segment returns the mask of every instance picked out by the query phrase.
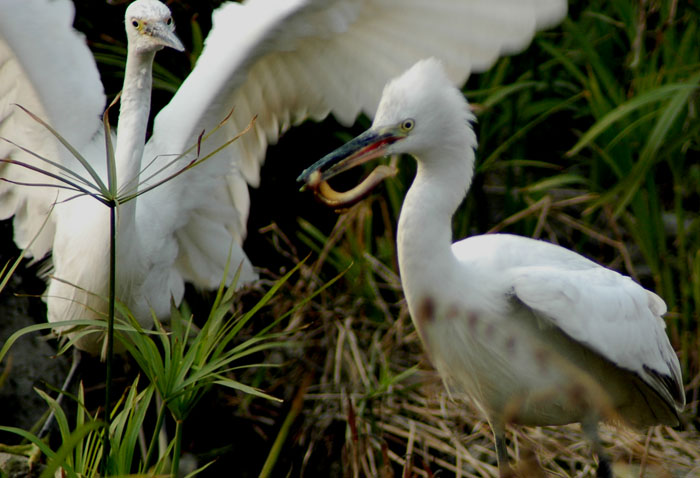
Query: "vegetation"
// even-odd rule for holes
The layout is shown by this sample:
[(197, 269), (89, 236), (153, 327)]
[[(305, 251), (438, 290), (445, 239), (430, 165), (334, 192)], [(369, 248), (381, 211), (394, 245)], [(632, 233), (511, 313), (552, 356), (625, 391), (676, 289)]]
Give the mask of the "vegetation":
[[(239, 296), (223, 290), (212, 298), (189, 290), (187, 307), (175, 311), (171, 332), (133, 336), (129, 346), (134, 370), (123, 370), (123, 392), (114, 416), (113, 469), (120, 474), (162, 474), (176, 468), (180, 455), (196, 457), (201, 476), (282, 476), (436, 476), (497, 476), (489, 426), (471, 406), (450, 400), (423, 353), (404, 304), (397, 270), (394, 234), (401, 201), (413, 175), (413, 161), (400, 160), (401, 176), (386, 183), (382, 191), (338, 217), (297, 190), (294, 178), (306, 166), (367, 126), (364, 118), (352, 130), (343, 130), (331, 119), (321, 124), (306, 124), (289, 132), (276, 147), (270, 149), (260, 190), (252, 191), (252, 211), (246, 248), (254, 264), (266, 269), (261, 284)], [(464, 91), (477, 111), (480, 146), (474, 186), (454, 220), (455, 237), (503, 230), (559, 243), (626, 274), (660, 294), (668, 302), (667, 330), (681, 360), (689, 403), (679, 429), (658, 427), (642, 435), (627, 430), (605, 429), (602, 436), (614, 461), (616, 476), (698, 476), (700, 459), (700, 215), (700, 133), (699, 108), (700, 54), (697, 45), (700, 11), (692, 2), (595, 0), (572, 4), (568, 19), (559, 27), (542, 33), (525, 53), (503, 59), (487, 73), (471, 77)], [(519, 457), (522, 476), (534, 476), (540, 465), (556, 476), (591, 476), (593, 464), (579, 426), (515, 430), (509, 436), (510, 455)], [(100, 402), (82, 388), (63, 407), (79, 410), (66, 414), (45, 394), (48, 405), (57, 412), (61, 440), (46, 444), (34, 441), (44, 454), (48, 473), (59, 463), (79, 474), (99, 454)], [(110, 94), (118, 92), (124, 57), (121, 9), (79, 1), (77, 25), (91, 40)], [(190, 63), (170, 51), (158, 56), (156, 101), (166, 101), (200, 51), (213, 2), (180, 2), (173, 4), (180, 37), (191, 45)], [(162, 429), (170, 436), (157, 460), (157, 430)], [(140, 428), (147, 430), (144, 450), (134, 450)], [(205, 336), (223, 340), (212, 348)], [(284, 400), (280, 402), (257, 396), (264, 393)], [(235, 370), (230, 360), (244, 359)], [(212, 387), (225, 379), (227, 387)]]

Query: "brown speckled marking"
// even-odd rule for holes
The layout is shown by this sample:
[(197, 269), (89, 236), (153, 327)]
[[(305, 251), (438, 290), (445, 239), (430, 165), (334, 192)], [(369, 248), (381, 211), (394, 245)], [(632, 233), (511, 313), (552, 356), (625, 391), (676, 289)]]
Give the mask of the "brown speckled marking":
[(569, 396), (570, 402), (571, 403), (579, 407), (585, 406), (586, 397), (588, 396), (588, 391), (585, 386), (581, 383), (576, 382), (569, 386), (567, 391)]
[(496, 329), (495, 325), (493, 323), (489, 323), (486, 328), (485, 333), (485, 337), (490, 340), (492, 340), (494, 336)]
[(425, 297), (424, 299), (419, 302), (417, 310), (417, 315), (416, 319), (419, 326), (423, 326), (424, 324), (432, 322), (435, 318), (435, 305), (433, 299), (429, 297)]
[(516, 344), (516, 338), (512, 336), (508, 337), (505, 343), (506, 351), (508, 355), (512, 358), (515, 354)]
[(474, 334), (478, 325), (479, 319), (477, 314), (475, 313), (470, 313), (467, 319), (469, 328), (471, 333)]
[(448, 307), (448, 308), (446, 312), (446, 318), (452, 320), (458, 317), (459, 315), (460, 310), (458, 306), (454, 304), (453, 304)]
[(536, 349), (534, 355), (534, 357), (540, 369), (540, 372), (544, 373), (547, 372), (550, 356), (550, 352), (545, 349)]

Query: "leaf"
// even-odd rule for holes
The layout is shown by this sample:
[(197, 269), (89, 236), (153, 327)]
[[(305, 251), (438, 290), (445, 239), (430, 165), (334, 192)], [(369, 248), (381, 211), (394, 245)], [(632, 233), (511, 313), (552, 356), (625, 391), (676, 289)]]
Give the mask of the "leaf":
[[(107, 189), (102, 181), (100, 177), (85, 158), (64, 138), (54, 129), (50, 125), (21, 105), (16, 105), (20, 108), (33, 119), (49, 131), (80, 163), (90, 175), (95, 183), (91, 186), (104, 193)], [(85, 184), (91, 184), (76, 173), (69, 169), (59, 163), (44, 159), (46, 161), (73, 176), (79, 179)], [(39, 156), (29, 151), (25, 150), (38, 158), (43, 159)]]
[(623, 187), (625, 192), (614, 210), (614, 217), (618, 216), (631, 200), (642, 182), (646, 178), (648, 169), (657, 161), (657, 155), (664, 143), (670, 129), (688, 103), (690, 95), (697, 90), (697, 85), (700, 80), (700, 72), (687, 81), (689, 88), (680, 89), (670, 100), (663, 110), (650, 135), (641, 153), (640, 158), (629, 175)]
[(578, 153), (585, 147), (589, 145), (592, 141), (616, 122), (626, 117), (636, 110), (656, 102), (661, 101), (680, 91), (685, 91), (688, 95), (697, 87), (693, 85), (683, 84), (668, 84), (638, 95), (622, 104), (611, 111), (595, 123), (579, 140), (570, 150), (566, 152), (566, 157), (571, 157)]
[(588, 180), (580, 175), (572, 174), (562, 174), (546, 178), (524, 188), (522, 189), (529, 192), (534, 192), (545, 191), (574, 184), (588, 184)]
[(91, 421), (81, 426), (77, 427), (74, 431), (67, 436), (63, 437), (61, 446), (54, 456), (48, 462), (46, 467), (39, 478), (53, 478), (57, 470), (61, 467), (66, 468), (70, 476), (77, 476), (70, 466), (68, 466), (67, 459), (79, 443), (90, 433), (103, 427), (104, 423), (97, 421)]
[(241, 383), (233, 380), (228, 379), (222, 380), (214, 381), (215, 384), (229, 388), (235, 389), (251, 395), (282, 403), (283, 400), (267, 394), (258, 389)]

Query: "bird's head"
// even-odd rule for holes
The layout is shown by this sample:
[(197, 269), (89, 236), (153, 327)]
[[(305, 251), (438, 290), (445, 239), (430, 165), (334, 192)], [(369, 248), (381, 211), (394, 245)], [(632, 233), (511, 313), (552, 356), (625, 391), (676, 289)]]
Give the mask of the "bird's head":
[[(450, 81), (441, 63), (437, 59), (431, 58), (420, 61), (398, 77), (389, 82), (385, 87), (371, 128), (309, 167), (298, 177), (298, 181), (315, 190), (318, 186), (334, 176), (374, 158), (398, 154), (408, 153), (423, 161), (439, 160), (443, 151), (447, 154), (449, 150), (472, 148), (476, 146), (476, 138), (470, 123), (474, 117), (464, 96)], [(366, 195), (379, 181), (368, 181), (366, 187), (355, 188), (357, 195)], [(349, 202), (356, 202), (357, 198), (353, 196)]]
[(130, 49), (141, 52), (155, 52), (166, 46), (182, 52), (185, 48), (174, 32), (175, 26), (170, 10), (164, 4), (157, 0), (135, 0), (127, 9), (125, 15), (125, 25)]

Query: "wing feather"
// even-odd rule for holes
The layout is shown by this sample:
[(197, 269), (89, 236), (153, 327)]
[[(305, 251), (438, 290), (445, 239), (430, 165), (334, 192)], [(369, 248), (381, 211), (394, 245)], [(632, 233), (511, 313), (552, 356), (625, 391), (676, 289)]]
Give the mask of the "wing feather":
[[(666, 312), (666, 305), (659, 296), (645, 289), (628, 277), (606, 268), (568, 249), (542, 241), (506, 234), (489, 234), (471, 237), (453, 244), (453, 251), (457, 258), (471, 270), (482, 271), (478, 279), (486, 285), (486, 290), (478, 290), (479, 295), (487, 297), (494, 303), (502, 303), (502, 296), (515, 296), (519, 302), (530, 309), (541, 320), (553, 325), (567, 335), (618, 366), (635, 373), (663, 398), (665, 402), (679, 410), (684, 406), (685, 400), (679, 361), (665, 333), (665, 323), (661, 315)], [(494, 290), (500, 290), (501, 299), (487, 295)]]
[[(74, 6), (69, 0), (0, 0), (0, 55), (0, 136), (45, 157), (75, 168), (78, 164), (60, 145), (53, 135), (16, 106), (21, 105), (54, 126), (65, 139), (79, 150), (83, 150), (100, 128), (100, 117), (106, 102), (98, 70), (82, 35), (72, 28)], [(15, 243), (25, 249), (39, 230), (58, 192), (53, 188), (24, 186), (2, 181), (0, 185), (0, 218), (14, 217)], [(50, 179), (16, 165), (4, 163), (0, 166), (0, 177), (21, 183), (55, 183)], [(9, 142), (0, 141), (0, 158), (25, 162), (58, 173), (57, 169), (22, 151)], [(27, 253), (38, 259), (46, 255), (52, 246), (55, 229), (54, 223), (50, 219)]]
[(682, 408), (685, 402), (679, 361), (666, 336), (664, 321), (658, 313), (666, 308), (659, 305), (660, 298), (625, 276), (597, 265), (586, 269), (569, 269), (559, 266), (546, 265), (517, 267), (510, 270), (509, 274), (516, 296), (540, 317), (551, 322), (569, 336), (621, 367), (637, 374), (669, 403), (675, 403), (678, 409)]
[[(156, 117), (153, 136), (146, 148), (145, 161), (164, 153), (178, 153), (192, 145), (202, 130), (210, 131), (235, 107), (233, 115), (220, 134), (213, 135), (203, 150), (204, 154), (242, 130), (253, 116), (258, 116), (254, 128), (208, 164), (191, 172), (214, 180), (229, 175), (231, 184), (224, 186), (204, 181), (212, 189), (228, 187), (230, 197), (241, 195), (232, 191), (240, 186), (240, 176), (253, 186), (259, 185), (259, 174), (268, 144), (274, 143), (290, 127), (309, 117), (319, 120), (331, 113), (343, 124), (350, 125), (360, 113), (374, 114), (385, 83), (421, 58), (434, 55), (442, 60), (455, 84), (462, 84), (472, 70), (481, 71), (487, 68), (502, 54), (522, 50), (531, 40), (537, 26), (553, 24), (566, 14), (566, 2), (562, 0), (330, 0), (251, 0), (244, 4), (225, 4), (214, 13), (213, 26), (196, 66), (169, 104)], [(210, 198), (190, 188), (182, 194), (188, 196), (179, 206), (181, 215), (198, 214)], [(247, 208), (228, 215), (238, 218), (227, 226), (231, 236), (244, 237)], [(187, 255), (191, 242), (181, 242), (181, 254)], [(189, 233), (183, 229), (176, 232), (183, 237)]]

